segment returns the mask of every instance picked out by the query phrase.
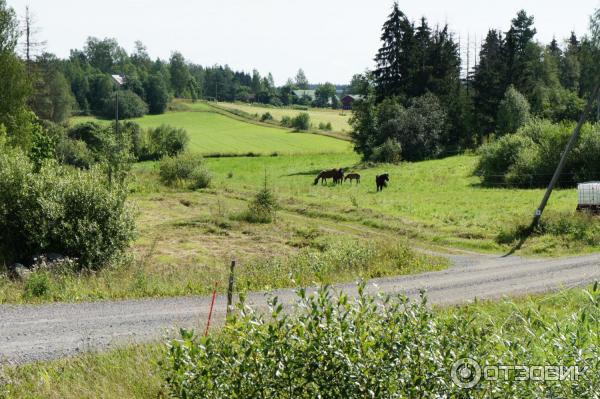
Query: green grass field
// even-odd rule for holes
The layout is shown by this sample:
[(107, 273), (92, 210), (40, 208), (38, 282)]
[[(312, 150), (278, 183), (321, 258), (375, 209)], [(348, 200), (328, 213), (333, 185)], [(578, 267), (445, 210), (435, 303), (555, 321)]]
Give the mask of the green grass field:
[[(351, 143), (329, 137), (307, 133), (295, 133), (284, 129), (253, 124), (238, 120), (213, 112), (171, 112), (160, 115), (150, 115), (132, 120), (144, 128), (156, 127), (165, 124), (186, 129), (190, 137), (189, 150), (205, 155), (216, 154), (247, 154), (251, 152), (255, 154), (269, 155), (273, 153), (284, 154), (344, 153), (351, 152)], [(78, 117), (72, 119), (71, 123), (76, 123), (94, 120), (96, 119), (88, 117)], [(208, 107), (201, 103), (196, 103), (203, 107)]]
[[(268, 112), (273, 116), (275, 120), (280, 121), (285, 116), (294, 117), (301, 112), (306, 112), (310, 115), (312, 127), (317, 130), (319, 123), (331, 123), (333, 131), (340, 132), (349, 133), (351, 128), (348, 122), (351, 115), (351, 111), (336, 110), (316, 108), (311, 108), (307, 111), (296, 110), (289, 108), (281, 108), (267, 107), (257, 104), (233, 103), (221, 102), (217, 104), (223, 108), (240, 110), (250, 114), (258, 114), (259, 118), (264, 113)], [(201, 109), (204, 104), (187, 104), (194, 109)]]
[[(481, 187), (479, 178), (472, 175), (477, 160), (476, 156), (466, 155), (430, 161), (397, 165), (384, 165), (363, 169), (358, 156), (353, 154), (245, 159), (212, 159), (207, 161), (209, 166), (222, 181), (217, 185), (224, 185), (236, 191), (244, 192), (260, 185), (266, 170), (272, 184), (281, 198), (286, 198), (289, 208), (301, 212), (309, 213), (334, 220), (348, 220), (370, 226), (379, 226), (387, 230), (433, 244), (496, 252), (506, 251), (508, 247), (496, 243), (496, 238), (501, 230), (530, 219), (543, 194), (543, 190), (524, 190)], [(361, 185), (326, 186), (312, 185), (314, 177), (322, 169), (340, 167), (360, 173), (363, 178)], [(554, 254), (562, 252), (577, 252), (596, 249), (592, 247), (586, 248), (546, 237), (541, 237), (532, 240), (525, 248), (526, 253)], [(571, 212), (576, 208), (577, 194), (575, 189), (555, 190), (547, 212)], [(388, 189), (381, 193), (375, 193), (375, 175), (386, 172), (390, 173), (391, 179)], [(223, 178), (230, 172), (234, 175), (231, 179)]]
[[(27, 284), (0, 277), (0, 303), (30, 303), (188, 295), (208, 295), (215, 282), (226, 287), (228, 259), (235, 258), (246, 264), (239, 278), (246, 290), (260, 290), (323, 282), (352, 281), (359, 277), (367, 278), (439, 270), (447, 265), (431, 259), (415, 262), (405, 259), (398, 262), (406, 268), (391, 267), (390, 259), (400, 259), (394, 249), (384, 246), (377, 248), (384, 256), (366, 259), (364, 268), (349, 271), (339, 266), (339, 259), (327, 258), (326, 246), (367, 245), (382, 243), (401, 243), (408, 246), (460, 248), (485, 252), (505, 253), (512, 247), (496, 240), (502, 231), (528, 221), (543, 194), (543, 190), (513, 190), (479, 187), (479, 178), (471, 176), (477, 157), (467, 155), (432, 161), (362, 168), (356, 155), (346, 154), (221, 158), (205, 159), (214, 177), (211, 189), (193, 192), (182, 189), (168, 189), (159, 182), (155, 163), (138, 164), (134, 169), (131, 200), (139, 210), (138, 226), (139, 236), (133, 247), (131, 261), (93, 274), (50, 276), (48, 293), (40, 297), (27, 296)], [(254, 225), (236, 219), (264, 182), (265, 172), (270, 187), (274, 190), (281, 208), (277, 222), (269, 225)], [(597, 245), (566, 237), (545, 235), (531, 238), (520, 254), (543, 255), (579, 254), (599, 249)], [(360, 185), (347, 183), (342, 186), (313, 185), (314, 177), (321, 169), (340, 167), (361, 173), (364, 179)], [(554, 193), (548, 209), (548, 215), (573, 211), (577, 198), (576, 190), (559, 190)], [(328, 272), (317, 276), (305, 260), (316, 256), (331, 267)], [(390, 172), (390, 186), (381, 193), (376, 193), (374, 181), (375, 174)]]

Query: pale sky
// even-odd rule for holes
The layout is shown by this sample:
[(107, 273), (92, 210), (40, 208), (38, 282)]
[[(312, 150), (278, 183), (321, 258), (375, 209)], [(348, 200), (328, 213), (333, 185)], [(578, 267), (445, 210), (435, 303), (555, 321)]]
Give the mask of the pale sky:
[[(27, 3), (35, 15), (40, 29), (39, 40), (47, 41), (46, 50), (62, 57), (67, 57), (71, 48), (82, 48), (88, 36), (115, 38), (129, 52), (133, 51), (135, 41), (140, 40), (146, 45), (151, 56), (167, 59), (174, 50), (180, 51), (189, 61), (202, 65), (228, 64), (232, 69), (250, 71), (255, 68), (263, 74), (272, 72), (277, 84), (282, 84), (301, 67), (311, 82), (347, 83), (352, 75), (373, 67), (373, 58), (378, 48), (381, 28), (393, 4), (392, 0), (171, 0), (6, 0), (22, 16)], [(587, 32), (589, 17), (595, 8), (600, 7), (600, 0), (504, 0), (500, 1), (470, 0), (400, 0), (400, 8), (414, 21), (426, 15), (431, 25), (448, 23), (455, 34), (460, 34), (465, 53), (468, 33), (473, 47), (491, 28), (508, 29), (511, 20), (521, 8), (535, 16), (538, 40), (547, 43), (555, 36), (560, 40), (569, 36), (571, 29), (582, 35)]]

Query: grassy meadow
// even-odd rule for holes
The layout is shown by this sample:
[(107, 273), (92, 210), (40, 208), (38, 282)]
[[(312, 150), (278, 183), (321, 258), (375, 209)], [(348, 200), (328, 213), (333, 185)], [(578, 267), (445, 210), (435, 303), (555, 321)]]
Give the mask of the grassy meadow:
[[(186, 129), (190, 137), (189, 150), (203, 155), (226, 154), (240, 155), (251, 153), (258, 155), (269, 155), (274, 153), (290, 155), (301, 154), (336, 153), (346, 153), (351, 151), (351, 144), (334, 138), (308, 133), (297, 133), (281, 128), (249, 123), (228, 117), (224, 115), (204, 110), (199, 112), (188, 111), (178, 112), (171, 112), (160, 115), (149, 115), (132, 120), (144, 128), (157, 127), (164, 124)], [(88, 117), (78, 117), (72, 119), (71, 123), (85, 122), (96, 119)], [(208, 107), (202, 103), (196, 103), (202, 107)]]
[[(242, 111), (252, 115), (257, 114), (259, 117), (268, 111), (276, 121), (281, 121), (282, 117), (286, 116), (290, 117), (294, 117), (301, 112), (306, 112), (310, 115), (312, 127), (316, 129), (320, 123), (331, 123), (333, 132), (349, 133), (351, 128), (348, 122), (351, 115), (351, 111), (337, 110), (321, 108), (311, 108), (307, 111), (296, 110), (291, 108), (277, 107), (268, 107), (258, 104), (219, 102), (218, 106), (228, 109)], [(187, 104), (193, 109), (202, 109), (203, 104), (195, 103), (197, 104)]]
[[(524, 190), (480, 186), (480, 177), (472, 176), (478, 158), (473, 155), (465, 155), (430, 161), (368, 167), (361, 164), (358, 156), (354, 154), (316, 155), (247, 159), (209, 159), (206, 163), (222, 183), (215, 183), (241, 194), (261, 185), (266, 170), (271, 183), (289, 211), (337, 222), (351, 222), (379, 228), (392, 234), (432, 244), (491, 252), (507, 251), (508, 246), (495, 242), (500, 232), (520, 222), (529, 221), (543, 194), (543, 190)], [(533, 238), (524, 249), (527, 254), (575, 253), (586, 249), (576, 244), (549, 237)], [(346, 183), (341, 186), (313, 185), (313, 179), (320, 170), (341, 166), (348, 172), (358, 172), (363, 176), (361, 185)], [(548, 214), (573, 212), (577, 203), (577, 193), (575, 189), (555, 190), (548, 208)], [(388, 172), (391, 178), (388, 189), (376, 194), (375, 175)]]
[[(204, 162), (213, 175), (212, 187), (197, 191), (166, 187), (159, 181), (157, 162), (135, 164), (132, 175), (130, 199), (138, 209), (138, 236), (130, 253), (121, 263), (92, 274), (41, 274), (31, 281), (22, 282), (0, 277), (0, 303), (29, 303), (209, 294), (215, 282), (226, 284), (228, 263), (233, 257), (240, 262), (240, 287), (245, 290), (258, 290), (422, 272), (444, 268), (448, 264), (436, 258), (423, 257), (407, 250), (410, 246), (463, 249), (504, 254), (512, 247), (511, 232), (517, 225), (529, 221), (544, 190), (522, 190), (480, 186), (480, 179), (472, 174), (478, 158), (471, 154), (437, 160), (396, 165), (365, 165), (345, 141), (308, 134), (297, 134), (245, 122), (212, 112), (188, 111), (141, 118), (137, 121), (145, 128), (166, 123), (187, 129), (192, 137), (191, 151), (223, 152), (235, 149), (241, 153), (251, 150), (268, 153), (276, 148), (282, 154), (298, 152), (293, 155), (207, 158)], [(596, 236), (587, 237), (588, 230), (562, 223), (562, 215), (572, 215), (577, 199), (576, 190), (555, 190), (546, 217), (557, 218), (561, 232), (531, 238), (520, 253), (528, 255), (552, 255), (577, 254), (598, 249)], [(245, 222), (240, 217), (259, 188), (263, 186), (265, 179), (277, 198), (280, 208), (275, 224), (264, 225)], [(321, 169), (340, 168), (363, 175), (361, 185), (346, 183), (340, 186), (312, 184)], [(375, 175), (385, 172), (391, 175), (389, 186), (381, 193), (375, 193)], [(265, 140), (248, 141), (249, 131)], [(311, 266), (318, 261), (322, 266), (318, 270)]]

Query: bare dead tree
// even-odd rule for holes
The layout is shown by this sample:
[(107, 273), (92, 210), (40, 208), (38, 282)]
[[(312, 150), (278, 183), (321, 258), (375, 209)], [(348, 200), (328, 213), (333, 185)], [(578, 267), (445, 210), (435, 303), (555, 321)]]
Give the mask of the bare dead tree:
[(23, 26), (22, 34), (23, 36), (23, 51), (26, 62), (29, 68), (37, 55), (38, 56), (42, 53), (46, 43), (45, 41), (38, 41), (37, 37), (41, 30), (36, 25), (37, 22), (34, 15), (31, 11), (29, 5), (27, 5), (25, 11), (25, 15), (22, 22)]

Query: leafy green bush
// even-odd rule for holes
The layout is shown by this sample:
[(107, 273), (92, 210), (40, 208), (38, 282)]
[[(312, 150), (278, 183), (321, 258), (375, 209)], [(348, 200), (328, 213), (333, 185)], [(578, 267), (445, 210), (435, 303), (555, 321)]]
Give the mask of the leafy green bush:
[[(148, 105), (135, 93), (129, 90), (123, 90), (118, 92), (119, 119), (130, 119), (144, 116), (149, 112)], [(116, 115), (115, 111), (116, 93), (113, 93), (109, 98), (105, 100), (101, 111), (98, 116), (109, 119), (114, 119)]]
[(56, 151), (56, 155), (59, 162), (77, 167), (83, 169), (88, 169), (96, 163), (96, 158), (93, 152), (88, 147), (84, 141), (80, 140), (75, 140), (64, 138), (57, 144)]
[(281, 122), (280, 122), (282, 126), (287, 127), (292, 127), (292, 118), (289, 116), (286, 115), (282, 117)]
[(32, 273), (25, 283), (24, 292), (24, 296), (27, 298), (39, 298), (47, 296), (51, 289), (50, 284), (50, 280), (48, 276), (47, 272), (41, 271), (37, 271)]
[(109, 185), (101, 172), (96, 167), (87, 172), (63, 167), (52, 163), (43, 165), (39, 173), (35, 173), (33, 163), (19, 151), (3, 147), (0, 153), (0, 252), (8, 260), (23, 259), (39, 253), (52, 252), (58, 253), (77, 259), (81, 267), (97, 269), (113, 261), (128, 247), (134, 236), (135, 226), (132, 209), (126, 202), (127, 189), (120, 185)]
[[(531, 120), (519, 130), (517, 134), (504, 136), (481, 147), (479, 151), (480, 157), (475, 173), (481, 176), (484, 184), (504, 185), (519, 187), (545, 187), (550, 181), (564, 149), (575, 126), (574, 122), (564, 122), (556, 124), (546, 120)], [(600, 159), (600, 126), (587, 124), (582, 127), (580, 139), (571, 153), (558, 184), (564, 187), (572, 186), (579, 182), (597, 179)]]
[(172, 157), (167, 157), (162, 159), (159, 164), (159, 175), (162, 182), (167, 185), (172, 186), (185, 185), (193, 189), (205, 188), (209, 186), (212, 178), (210, 172), (205, 168), (203, 159), (200, 155), (189, 153), (185, 153)]
[(521, 127), (530, 119), (530, 106), (526, 98), (511, 85), (507, 90), (504, 97), (500, 104), (497, 117), (497, 128), (500, 135), (511, 133), (515, 133)]
[(157, 160), (165, 156), (173, 157), (184, 152), (189, 142), (189, 137), (187, 133), (184, 129), (174, 127), (167, 125), (161, 125), (160, 127), (149, 129), (146, 133), (146, 139), (144, 155), (140, 159), (149, 160)]
[(68, 129), (67, 134), (68, 139), (77, 140), (85, 143), (88, 148), (95, 153), (102, 153), (106, 147), (109, 146), (113, 138), (114, 134), (111, 130), (96, 122), (84, 122), (76, 125)]
[(294, 117), (291, 121), (291, 127), (297, 130), (298, 131), (306, 131), (310, 129), (310, 115), (307, 113), (303, 112)]
[(332, 130), (332, 126), (330, 122), (324, 123), (325, 122), (320, 122), (318, 128), (320, 129), (318, 130), (330, 131)]
[(212, 179), (212, 175), (208, 169), (207, 170), (205, 166), (201, 166), (194, 169), (191, 174), (189, 178), (190, 184), (190, 189), (203, 189), (209, 187), (211, 183)]
[[(343, 294), (337, 296), (326, 286), (311, 296), (304, 290), (299, 290), (297, 304), (293, 309), (285, 309), (277, 299), (271, 299), (266, 318), (246, 306), (240, 306), (239, 316), (232, 317), (219, 335), (199, 338), (191, 331), (182, 330), (181, 338), (168, 342), (168, 352), (162, 364), (168, 388), (174, 397), (247, 398), (443, 398), (501, 397), (520, 398), (557, 397), (593, 397), (600, 387), (596, 364), (600, 354), (600, 293), (595, 289), (587, 293), (587, 303), (581, 310), (557, 319), (531, 308), (523, 310), (516, 309), (508, 320), (494, 321), (459, 311), (449, 315), (433, 312), (423, 297), (421, 301), (411, 301), (404, 297), (382, 298), (365, 295), (365, 285), (360, 285), (355, 300)], [(578, 366), (581, 374), (578, 379), (569, 381), (517, 381), (513, 378), (483, 379), (471, 389), (460, 388), (452, 379), (453, 365), (465, 358), (475, 359), (481, 365), (549, 365)]]
[(375, 162), (393, 163), (396, 164), (400, 162), (402, 158), (402, 149), (401, 144), (393, 139), (389, 138), (381, 145), (375, 148), (371, 156), (371, 160)]
[(262, 122), (271, 121), (273, 120), (273, 116), (268, 112), (267, 112), (263, 114), (260, 119), (261, 121)]

